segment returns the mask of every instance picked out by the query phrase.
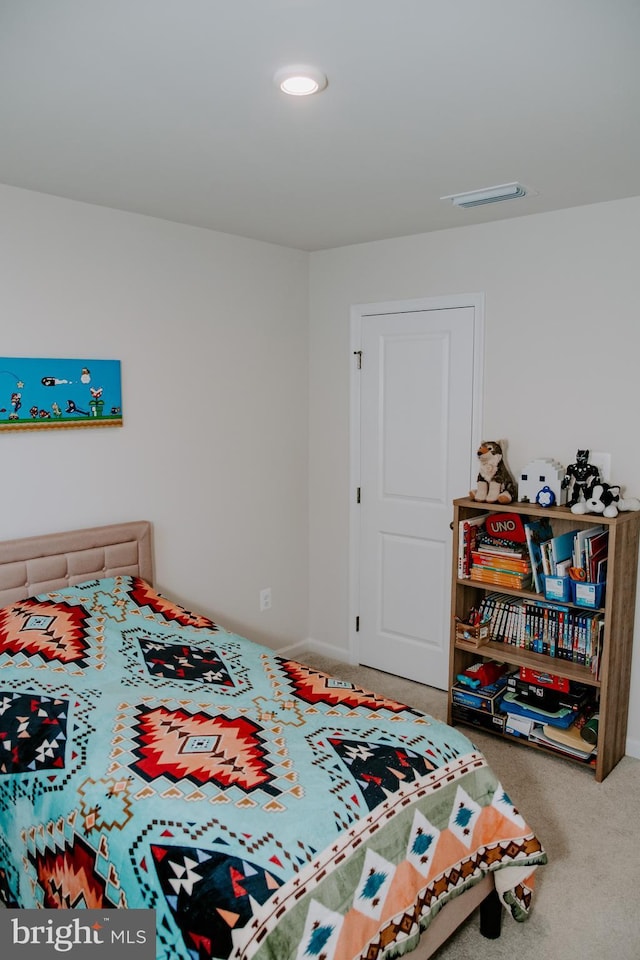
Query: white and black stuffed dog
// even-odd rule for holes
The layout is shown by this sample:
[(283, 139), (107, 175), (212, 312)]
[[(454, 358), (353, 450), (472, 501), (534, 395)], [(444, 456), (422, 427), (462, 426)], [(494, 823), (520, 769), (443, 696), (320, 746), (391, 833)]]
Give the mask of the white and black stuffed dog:
[(597, 480), (589, 485), (584, 493), (585, 500), (571, 505), (571, 513), (578, 514), (595, 513), (607, 517), (616, 517), (620, 511), (634, 511), (640, 509), (640, 500), (633, 498), (620, 498), (620, 485), (611, 485), (603, 481)]

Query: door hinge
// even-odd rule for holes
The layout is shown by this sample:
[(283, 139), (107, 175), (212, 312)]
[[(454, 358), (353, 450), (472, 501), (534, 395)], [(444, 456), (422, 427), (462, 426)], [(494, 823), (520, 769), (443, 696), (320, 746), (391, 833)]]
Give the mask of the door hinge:
[(360, 504), (361, 500), (361, 488), (357, 486), (356, 493), (356, 500), (357, 504)]
[(362, 357), (363, 353), (362, 350), (357, 350), (359, 351), (354, 351), (354, 355), (356, 356), (357, 360), (357, 369), (361, 369), (362, 367)]
[(356, 616), (356, 632), (359, 632), (360, 626), (360, 617), (358, 616)]

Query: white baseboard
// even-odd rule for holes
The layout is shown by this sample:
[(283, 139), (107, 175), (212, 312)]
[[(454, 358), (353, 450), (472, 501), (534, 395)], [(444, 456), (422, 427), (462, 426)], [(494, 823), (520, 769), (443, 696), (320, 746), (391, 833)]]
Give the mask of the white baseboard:
[(351, 663), (349, 655), (349, 651), (342, 647), (339, 647), (309, 638), (307, 638), (307, 649), (312, 653), (328, 657), (337, 661), (347, 663)]
[(636, 739), (627, 738), (626, 743), (626, 755), (640, 760), (640, 741)]
[(278, 655), (290, 657), (296, 659), (303, 660), (305, 653), (311, 653), (325, 656), (340, 662), (349, 663), (349, 653), (343, 648), (339, 648), (332, 645), (317, 641), (311, 638), (281, 647), (276, 651)]
[(306, 641), (299, 641), (297, 642), (280, 647), (279, 647), (273, 651), (277, 655), (299, 660), (303, 658), (305, 653), (309, 648)]

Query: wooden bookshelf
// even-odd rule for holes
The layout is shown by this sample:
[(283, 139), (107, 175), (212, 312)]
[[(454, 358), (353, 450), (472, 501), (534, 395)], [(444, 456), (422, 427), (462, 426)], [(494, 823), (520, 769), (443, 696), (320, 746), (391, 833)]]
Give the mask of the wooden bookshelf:
[[(596, 781), (602, 781), (625, 754), (640, 531), (640, 512), (623, 512), (613, 519), (594, 514), (576, 515), (563, 506), (544, 508), (528, 503), (514, 503), (506, 505), (490, 505), (463, 498), (453, 501), (453, 551), (449, 688), (453, 685), (456, 675), (480, 659), (495, 659), (517, 667), (527, 666), (592, 686), (599, 697), (599, 723), (597, 756), (594, 764), (567, 756), (567, 760), (595, 770)], [(592, 526), (605, 525), (609, 532), (607, 579), (604, 603), (604, 634), (599, 680), (586, 666), (500, 642), (491, 642), (479, 647), (456, 637), (455, 618), (464, 619), (471, 607), (478, 607), (485, 593), (496, 592), (512, 597), (528, 597), (544, 601), (544, 594), (495, 586), (469, 579), (458, 579), (457, 550), (459, 523), (489, 511), (495, 513), (515, 513), (526, 519), (549, 518), (555, 535)], [(490, 732), (528, 748), (546, 749), (541, 745), (497, 731)], [(465, 722), (453, 716), (453, 703), (449, 695), (448, 722), (452, 724)]]

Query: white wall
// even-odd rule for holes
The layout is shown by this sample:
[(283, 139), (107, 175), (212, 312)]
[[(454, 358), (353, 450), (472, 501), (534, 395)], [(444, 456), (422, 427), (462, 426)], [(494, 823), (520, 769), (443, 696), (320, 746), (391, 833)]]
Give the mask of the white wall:
[[(124, 426), (120, 428), (0, 433), (0, 538), (7, 538), (131, 519), (150, 519), (155, 528), (158, 587), (192, 608), (214, 616), (225, 626), (277, 647), (303, 640), (307, 634), (308, 528), (307, 377), (308, 255), (297, 251), (6, 187), (0, 187), (0, 291), (2, 356), (113, 358), (122, 360)], [(269, 585), (273, 592), (273, 608), (264, 614), (258, 611), (258, 590)]]
[[(485, 293), (485, 356), (484, 437), (509, 439), (507, 460), (514, 474), (533, 456), (554, 456), (564, 465), (574, 461), (578, 447), (612, 454), (612, 480), (624, 485), (629, 495), (640, 496), (640, 446), (637, 429), (640, 335), (637, 260), (640, 247), (640, 197), (627, 200), (315, 253), (311, 255), (310, 324), (310, 634), (316, 647), (346, 659), (348, 646), (349, 421), (350, 308), (353, 304), (467, 293)], [(640, 757), (640, 631), (637, 625), (629, 727), (628, 751)]]
[[(0, 434), (0, 536), (4, 538), (145, 517), (154, 522), (158, 585), (173, 596), (238, 631), (279, 648), (311, 636), (318, 647), (346, 659), (348, 646), (348, 575), (350, 306), (359, 303), (474, 292), (486, 293), (484, 435), (509, 438), (508, 461), (514, 472), (532, 456), (549, 455), (569, 463), (580, 446), (612, 453), (613, 479), (640, 497), (640, 453), (635, 427), (640, 335), (635, 277), (640, 237), (640, 198), (311, 254), (0, 186), (0, 295), (3, 356), (108, 357), (122, 360), (124, 428)], [(635, 653), (628, 751), (640, 757), (640, 654)], [(273, 588), (273, 610), (259, 614), (258, 591), (267, 585)], [(185, 416), (184, 398), (197, 401), (197, 415)]]

